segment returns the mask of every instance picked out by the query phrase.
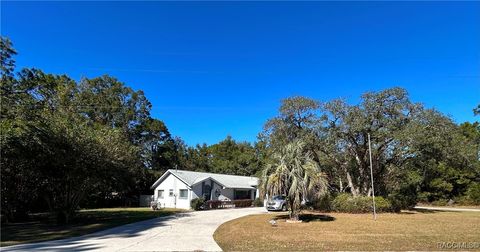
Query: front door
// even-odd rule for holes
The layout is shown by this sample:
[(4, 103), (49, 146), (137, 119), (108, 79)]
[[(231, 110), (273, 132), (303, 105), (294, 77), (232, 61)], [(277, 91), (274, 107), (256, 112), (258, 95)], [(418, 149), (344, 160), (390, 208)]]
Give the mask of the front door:
[(203, 189), (203, 196), (205, 199), (206, 200), (210, 200), (211, 198), (211, 185), (207, 184), (204, 184)]

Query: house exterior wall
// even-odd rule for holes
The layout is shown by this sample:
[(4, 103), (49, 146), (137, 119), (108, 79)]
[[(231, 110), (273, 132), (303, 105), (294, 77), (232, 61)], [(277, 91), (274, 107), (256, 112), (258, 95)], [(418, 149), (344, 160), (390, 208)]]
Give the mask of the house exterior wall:
[[(192, 193), (188, 186), (183, 182), (173, 175), (169, 174), (154, 190), (154, 198), (156, 202), (160, 203), (161, 207), (171, 208), (175, 208), (190, 209), (190, 202), (192, 198)], [(187, 198), (180, 198), (180, 189), (187, 189)], [(159, 197), (159, 190), (163, 190), (163, 197)], [(173, 196), (169, 195), (170, 190), (173, 190)]]
[[(214, 200), (220, 200), (225, 201), (234, 200), (234, 189), (230, 188), (222, 188), (224, 187), (216, 183), (214, 183), (213, 191), (213, 195), (212, 195)], [(217, 190), (219, 193), (218, 197), (217, 195)]]
[(192, 187), (192, 199), (198, 198), (202, 197), (202, 184), (200, 183), (201, 184), (197, 184)]
[[(202, 182), (205, 184), (211, 185), (213, 184), (211, 195), (211, 199), (213, 200), (233, 200), (233, 189), (229, 188), (223, 189), (224, 188), (220, 185), (209, 179), (206, 180)], [(198, 183), (192, 187), (192, 199), (196, 198), (203, 197), (202, 190), (203, 183)], [(218, 197), (216, 194), (217, 189), (218, 190), (220, 191), (220, 195)]]
[(222, 194), (221, 197), (222, 199), (220, 200), (234, 200), (234, 189), (230, 188), (225, 188), (227, 189), (223, 189), (221, 190)]

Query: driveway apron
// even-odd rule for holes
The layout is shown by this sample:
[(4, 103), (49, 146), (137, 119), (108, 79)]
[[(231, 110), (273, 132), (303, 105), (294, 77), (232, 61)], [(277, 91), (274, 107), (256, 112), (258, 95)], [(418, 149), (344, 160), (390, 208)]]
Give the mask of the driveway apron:
[(222, 251), (213, 238), (213, 234), (218, 227), (224, 222), (244, 216), (252, 214), (257, 214), (266, 212), (264, 208), (238, 208), (236, 209), (228, 209), (204, 211), (181, 213), (176, 215), (157, 218), (121, 226), (82, 236), (59, 240), (17, 245), (16, 246), (2, 247), (0, 251), (111, 251), (203, 251)]

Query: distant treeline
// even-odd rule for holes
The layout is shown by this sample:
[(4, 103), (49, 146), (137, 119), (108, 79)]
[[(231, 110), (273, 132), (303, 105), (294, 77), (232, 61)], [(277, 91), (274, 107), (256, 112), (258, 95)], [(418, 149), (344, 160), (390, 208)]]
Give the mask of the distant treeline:
[(174, 168), (241, 175), (260, 175), (261, 171), (270, 161), (273, 152), (290, 142), (301, 139), (315, 156), (321, 170), (328, 175), (331, 193), (347, 192), (356, 195), (369, 195), (369, 168), (366, 137), (370, 133), (372, 141), (375, 183), (379, 195), (391, 197), (406, 197), (410, 201), (442, 201), (454, 199), (477, 204), (480, 192), (479, 179), (480, 125), (476, 123), (457, 124), (439, 112), (411, 102), (405, 90), (398, 88), (363, 94), (361, 104), (350, 105), (340, 99), (324, 103), (303, 97), (293, 97), (283, 100), (277, 117), (268, 120), (256, 143), (238, 142), (229, 137), (217, 144), (188, 146), (179, 137), (173, 137), (164, 123), (150, 116), (151, 105), (142, 92), (133, 90), (112, 76), (104, 76), (76, 81), (65, 75), (48, 74), (38, 69), (16, 69), (14, 57), (16, 53), (9, 39), (1, 37), (1, 191), (2, 215), (9, 221), (25, 219), (32, 212), (51, 211), (59, 222), (69, 222), (79, 207), (85, 208), (136, 205), (140, 194), (151, 194), (149, 187), (165, 170)]

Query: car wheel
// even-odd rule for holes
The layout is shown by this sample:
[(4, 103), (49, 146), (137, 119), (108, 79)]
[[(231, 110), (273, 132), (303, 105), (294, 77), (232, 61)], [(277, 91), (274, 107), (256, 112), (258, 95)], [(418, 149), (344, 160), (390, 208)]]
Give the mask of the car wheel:
[(282, 211), (287, 211), (287, 208), (285, 204), (282, 206)]

